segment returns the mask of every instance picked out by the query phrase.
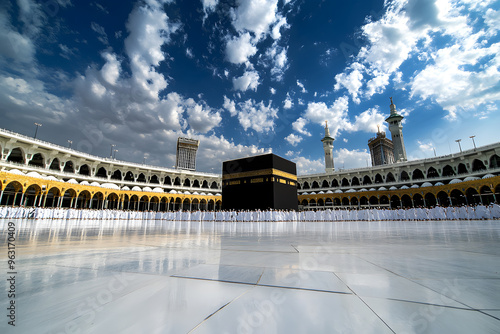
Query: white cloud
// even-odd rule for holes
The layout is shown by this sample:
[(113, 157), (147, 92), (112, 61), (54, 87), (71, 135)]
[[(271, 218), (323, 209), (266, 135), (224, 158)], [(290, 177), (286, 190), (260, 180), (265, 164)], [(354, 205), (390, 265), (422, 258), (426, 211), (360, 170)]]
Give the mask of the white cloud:
[(313, 102), (308, 104), (306, 111), (302, 117), (312, 122), (323, 125), (325, 121), (329, 121), (330, 127), (329, 125), (330, 132), (333, 137), (336, 137), (339, 131), (347, 126), (350, 126), (347, 119), (348, 105), (348, 98), (345, 95), (335, 100), (333, 104), (329, 107), (323, 102)]
[(301, 92), (303, 93), (307, 93), (307, 90), (306, 90), (304, 85), (298, 80), (297, 79), (297, 83), (296, 81), (298, 87), (301, 88)]
[(296, 163), (297, 171), (298, 175), (304, 175), (320, 173), (324, 173), (325, 169), (324, 162), (322, 158), (315, 160), (311, 160), (304, 157), (297, 157), (292, 159), (292, 161)]
[(63, 44), (59, 44), (59, 48), (61, 49), (61, 53), (60, 54), (63, 58), (70, 59), (74, 56), (74, 51), (67, 46)]
[(249, 0), (247, 1), (241, 1), (236, 9), (231, 11), (231, 15), (233, 20), (233, 24), (236, 29), (241, 32), (248, 31), (253, 33), (259, 41), (269, 30), (269, 26), (275, 22), (277, 18), (276, 15), (278, 0)]
[(107, 52), (103, 54), (103, 57), (106, 61), (105, 65), (102, 68), (101, 73), (104, 80), (110, 84), (115, 85), (120, 75), (121, 68), (121, 64), (120, 63), (117, 59), (115, 54), (111, 54)]
[(328, 123), (331, 136), (335, 138), (341, 131), (356, 132), (360, 131), (373, 132), (377, 132), (377, 125), (381, 125), (383, 130), (385, 126), (385, 115), (380, 112), (377, 107), (371, 108), (355, 116), (353, 123), (348, 117), (348, 99), (345, 95), (335, 101), (331, 106), (327, 106), (324, 102), (313, 102), (308, 104), (306, 111), (302, 117), (291, 125), (297, 132), (302, 133), (304, 126), (310, 121), (324, 126), (326, 120)]
[(249, 0), (237, 2), (237, 7), (230, 10), (232, 23), (237, 32), (236, 36), (226, 35), (226, 51), (225, 49), (226, 60), (234, 64), (245, 64), (248, 69), (255, 69), (249, 59), (256, 54), (258, 50), (257, 44), (264, 40), (267, 36), (271, 36), (275, 41), (260, 60), (264, 59), (270, 63), (263, 65), (267, 67), (271, 66), (271, 74), (275, 80), (281, 81), (284, 73), (288, 67), (287, 48), (279, 46), (277, 42), (281, 37), (281, 30), (290, 28), (285, 17), (277, 12), (278, 6), (278, 0)]
[(350, 150), (343, 148), (333, 151), (334, 159), (334, 163), (336, 170), (341, 169), (346, 169), (366, 167), (370, 163), (371, 159), (370, 153), (366, 149), (360, 150)]
[(56, 124), (74, 115), (75, 109), (74, 104), (70, 101), (64, 100), (53, 94), (46, 92), (45, 85), (42, 81), (36, 79), (26, 78), (27, 79), (18, 78), (8, 75), (0, 75), (0, 107), (2, 111), (2, 123), (10, 119), (19, 119), (20, 115), (29, 119), (43, 119), (45, 123)]
[(224, 99), (223, 108), (229, 111), (231, 116), (236, 116), (237, 114), (235, 102), (224, 96)]
[(240, 124), (246, 132), (250, 128), (258, 132), (268, 132), (274, 128), (274, 119), (277, 118), (277, 109), (271, 107), (271, 101), (267, 106), (262, 101), (258, 103), (250, 99), (244, 102), (241, 102), (236, 105), (235, 103), (226, 97), (224, 97), (224, 108), (230, 112), (231, 116), (237, 116)]
[(418, 140), (417, 141), (418, 146), (421, 151), (433, 151), (434, 147), (435, 146), (431, 143), (433, 142), (425, 142)]
[(152, 98), (157, 100), (159, 92), (167, 87), (167, 82), (163, 75), (154, 69), (165, 59), (165, 55), (161, 48), (162, 45), (170, 41), (170, 35), (177, 30), (179, 26), (169, 21), (160, 4), (150, 0), (147, 5), (139, 6), (135, 8), (130, 15), (126, 25), (129, 35), (125, 41), (125, 47), (130, 63), (133, 78), (135, 82), (135, 89), (141, 90)]
[(362, 131), (375, 133), (378, 130), (377, 125), (381, 125), (381, 130), (385, 130), (385, 120), (386, 116), (380, 113), (377, 107), (375, 107), (367, 110), (358, 115), (355, 116), (355, 121), (351, 124), (346, 127), (346, 131), (353, 132)]
[[(200, 140), (200, 146), (197, 155), (197, 162), (203, 170), (221, 174), (221, 166), (223, 161), (231, 160), (266, 153), (270, 151), (253, 145), (246, 145), (236, 144), (228, 140), (222, 136), (210, 135), (212, 136), (195, 136), (195, 138)], [(174, 152), (174, 162), (175, 160), (175, 150)], [(175, 137), (172, 142), (176, 141)]]
[(216, 111), (212, 111), (208, 106), (196, 103), (193, 99), (189, 99), (185, 101), (185, 106), (187, 110), (188, 122), (191, 128), (197, 132), (202, 133), (206, 133), (211, 130), (218, 126), (222, 120), (220, 112)]
[(485, 22), (488, 27), (488, 35), (494, 35), (500, 28), (498, 24), (500, 20), (500, 11), (492, 10), (494, 9), (490, 8), (485, 12), (484, 18)]
[(359, 91), (363, 84), (363, 73), (362, 75), (363, 66), (358, 63), (353, 63), (345, 70), (350, 73), (344, 72), (336, 75), (335, 78), (336, 82), (334, 86), (334, 90), (339, 90), (343, 87), (346, 88), (351, 95), (354, 102), (360, 104)]
[(33, 61), (35, 53), (35, 47), (31, 39), (27, 36), (23, 35), (16, 31), (14, 29), (9, 22), (5, 12), (0, 12), (0, 54), (11, 60), (28, 63)]
[(283, 103), (283, 108), (286, 109), (291, 109), (293, 106), (293, 102), (289, 94), (287, 92), (287, 96), (284, 102)]
[(290, 136), (285, 137), (285, 140), (293, 146), (295, 146), (302, 141), (303, 138), (292, 133), (292, 134), (288, 135)]
[(205, 14), (204, 15), (203, 22), (207, 18), (210, 13), (214, 12), (219, 1), (217, 0), (202, 0), (203, 10)]
[(276, 94), (276, 89), (272, 87), (270, 88), (270, 92), (272, 95)]
[(276, 19), (276, 22), (273, 27), (271, 33), (272, 38), (276, 40), (280, 39), (281, 38), (281, 34), (280, 32), (281, 28), (283, 28), (288, 29), (290, 26), (287, 22), (286, 18), (280, 15), (278, 15)]
[[(468, 24), (468, 10), (481, 9), (468, 0), (461, 3), (444, 0), (440, 1), (426, 0), (397, 0), (385, 3), (386, 11), (380, 19), (376, 20), (369, 19), (361, 29), (367, 44), (361, 48), (351, 64), (341, 73), (335, 75), (336, 83), (333, 89), (338, 90), (346, 88), (355, 103), (360, 103), (362, 97), (369, 98), (375, 94), (383, 93), (393, 77), (395, 83), (401, 83), (401, 73), (399, 69), (404, 62), (414, 56), (422, 62), (429, 58), (429, 54), (442, 47), (443, 43), (437, 42), (439, 38), (451, 39), (455, 45), (463, 47), (462, 40), (472, 34), (473, 29)], [(490, 12), (493, 18), (495, 13)]]
[(252, 37), (249, 33), (245, 33), (238, 37), (234, 37), (228, 40), (226, 44), (226, 59), (230, 62), (234, 64), (240, 64), (248, 62), (249, 58), (257, 53), (257, 48), (252, 41)]
[(305, 119), (301, 117), (299, 117), (296, 121), (292, 123), (292, 128), (299, 133), (307, 136), (311, 136), (311, 133), (306, 130), (305, 129), (306, 124), (307, 126), (308, 120)]
[(95, 22), (91, 22), (91, 29), (98, 34), (98, 40), (105, 45), (109, 45), (108, 38), (106, 33), (104, 27), (103, 27)]
[(276, 81), (281, 81), (286, 70), (287, 70), (288, 66), (287, 48), (281, 47), (275, 42), (266, 52), (265, 56), (270, 62), (272, 66), (271, 70), (271, 74)]
[(232, 79), (233, 84), (233, 88), (236, 90), (245, 91), (249, 89), (252, 90), (256, 91), (259, 84), (259, 74), (255, 71), (246, 71), (241, 77), (237, 77)]
[[(480, 36), (474, 35), (461, 45), (454, 45), (437, 51), (433, 56), (434, 62), (428, 65), (414, 77), (411, 83), (411, 96), (418, 96), (423, 99), (432, 98), (449, 112), (448, 119), (455, 119), (457, 114), (461, 110), (471, 110), (482, 104), (500, 100), (500, 92), (497, 88), (500, 82), (500, 43), (496, 43), (486, 46), (478, 40)], [(480, 72), (473, 68), (481, 63)]]

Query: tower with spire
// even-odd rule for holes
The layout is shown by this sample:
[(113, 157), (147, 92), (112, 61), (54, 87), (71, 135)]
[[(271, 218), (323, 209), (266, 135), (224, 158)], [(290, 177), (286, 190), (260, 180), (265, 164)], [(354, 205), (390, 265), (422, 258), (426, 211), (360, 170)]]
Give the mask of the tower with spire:
[(323, 139), (320, 141), (322, 141), (325, 154), (325, 169), (326, 173), (333, 173), (334, 169), (334, 164), (332, 152), (333, 150), (333, 144), (334, 138), (330, 136), (330, 134), (327, 121), (325, 121), (325, 135)]
[(395, 161), (407, 161), (407, 157), (404, 142), (402, 130), (403, 126), (402, 125), (402, 121), (404, 117), (399, 114), (398, 113), (391, 97), (390, 112), (390, 116), (385, 120), (389, 125), (389, 130), (391, 133), (394, 150), (394, 157)]
[(390, 164), (394, 163), (394, 147), (392, 141), (386, 138), (385, 132), (380, 130), (380, 125), (377, 125), (378, 131), (375, 137), (369, 139), (368, 144), (370, 151), (372, 163), (372, 166), (376, 166), (381, 165)]

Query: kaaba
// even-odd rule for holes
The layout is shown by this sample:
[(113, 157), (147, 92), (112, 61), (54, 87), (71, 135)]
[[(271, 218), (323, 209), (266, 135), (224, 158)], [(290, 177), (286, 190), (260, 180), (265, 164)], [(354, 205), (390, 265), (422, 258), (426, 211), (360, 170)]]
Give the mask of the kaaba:
[(224, 210), (256, 210), (279, 209), (298, 210), (297, 189), (296, 164), (273, 154), (261, 155), (223, 162), (222, 183), (222, 206)]

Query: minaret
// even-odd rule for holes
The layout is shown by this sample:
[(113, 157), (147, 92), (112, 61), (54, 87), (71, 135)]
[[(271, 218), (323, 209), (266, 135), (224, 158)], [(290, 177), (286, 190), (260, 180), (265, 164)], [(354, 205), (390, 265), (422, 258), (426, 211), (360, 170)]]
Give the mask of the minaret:
[(394, 148), (394, 159), (396, 162), (403, 161), (407, 161), (407, 157), (404, 142), (402, 130), (403, 127), (401, 122), (404, 117), (398, 114), (395, 106), (391, 97), (390, 111), (390, 115), (385, 121), (389, 123), (389, 129), (392, 136), (392, 140)]
[(324, 122), (326, 123), (325, 130), (325, 136), (321, 141), (323, 142), (323, 146), (325, 153), (325, 169), (326, 173), (333, 173), (334, 169), (334, 165), (332, 152), (333, 148), (333, 142), (335, 139), (330, 136), (330, 134), (328, 126), (327, 121)]

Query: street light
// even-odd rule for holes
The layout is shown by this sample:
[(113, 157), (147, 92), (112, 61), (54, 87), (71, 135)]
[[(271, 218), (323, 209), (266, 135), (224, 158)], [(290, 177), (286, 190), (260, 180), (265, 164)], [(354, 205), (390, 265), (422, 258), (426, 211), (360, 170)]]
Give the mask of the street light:
[(116, 149), (112, 151), (114, 152), (113, 160), (114, 159), (116, 159), (116, 152), (118, 152), (118, 150)]
[(35, 133), (34, 135), (34, 139), (36, 139), (37, 133), (38, 128), (42, 126), (42, 124), (40, 123), (34, 123), (36, 127)]
[(455, 140), (458, 144), (459, 145), (460, 153), (462, 153), (461, 144), (460, 143), (461, 139), (456, 139), (458, 140)]
[(110, 153), (110, 158), (114, 157), (113, 156), (113, 148), (117, 145), (113, 144), (110, 144), (111, 148)]
[(476, 149), (476, 145), (474, 139), (475, 135), (469, 137), (472, 139), (474, 147), (474, 149)]
[(143, 160), (143, 164), (147, 163), (146, 162), (146, 158), (144, 155)]
[(71, 148), (72, 142), (71, 140), (67, 140), (68, 144), (68, 148)]

